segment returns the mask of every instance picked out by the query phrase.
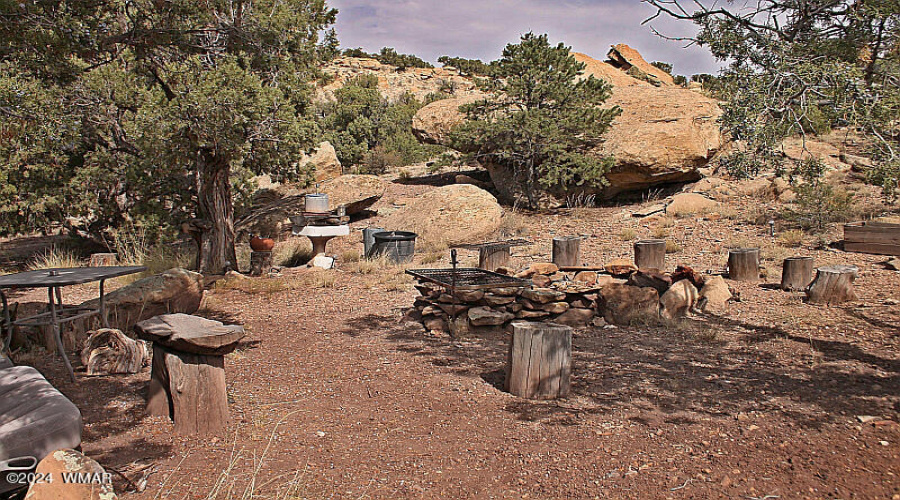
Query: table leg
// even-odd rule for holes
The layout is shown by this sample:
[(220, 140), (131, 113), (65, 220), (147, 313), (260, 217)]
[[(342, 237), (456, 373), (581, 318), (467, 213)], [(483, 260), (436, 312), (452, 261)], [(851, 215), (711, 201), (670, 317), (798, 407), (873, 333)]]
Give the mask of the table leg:
[(99, 286), (99, 290), (100, 298), (99, 296), (101, 322), (104, 328), (110, 328), (107, 314), (106, 310), (105, 301), (104, 288), (105, 280), (100, 280)]
[(57, 309), (56, 298), (54, 292), (55, 287), (48, 287), (48, 296), (50, 305), (51, 319), (51, 326), (55, 339), (58, 351), (63, 359), (68, 372), (73, 382), (77, 381), (76, 380), (73, 369), (65, 351), (65, 349), (61, 339), (61, 331), (60, 324), (57, 320)]
[(0, 299), (2, 299), (3, 317), (3, 324), (1, 329), (0, 327), (0, 334), (5, 335), (3, 342), (3, 347), (2, 352), (9, 352), (13, 333), (13, 327), (12, 329), (10, 314), (8, 301), (6, 296), (2, 289), (0, 289)]

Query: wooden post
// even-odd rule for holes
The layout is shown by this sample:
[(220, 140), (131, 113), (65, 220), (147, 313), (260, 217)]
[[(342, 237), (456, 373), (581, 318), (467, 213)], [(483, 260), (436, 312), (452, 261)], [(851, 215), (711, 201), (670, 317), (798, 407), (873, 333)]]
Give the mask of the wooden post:
[(147, 399), (147, 411), (149, 415), (170, 417), (174, 422), (175, 432), (182, 435), (204, 435), (223, 434), (227, 426), (228, 414), (224, 362), (224, 355), (204, 355), (175, 351), (154, 343), (151, 375)]
[(273, 257), (271, 251), (260, 251), (262, 252), (252, 251), (250, 257), (250, 276), (261, 276), (269, 272), (273, 266)]
[(666, 244), (665, 240), (653, 239), (649, 240), (641, 240), (634, 243), (634, 263), (640, 270), (655, 269), (660, 271), (664, 271), (665, 263), (665, 256)]
[(115, 266), (117, 263), (117, 253), (97, 253), (90, 256), (89, 266), (94, 267)]
[(742, 248), (736, 249), (730, 251), (728, 260), (729, 278), (738, 281), (743, 281), (754, 282), (759, 280), (759, 248)]
[(515, 322), (511, 324), (513, 332), (509, 351), (506, 383), (508, 391), (516, 396), (533, 399), (553, 399), (566, 396), (570, 389), (572, 327), (549, 323)]
[(566, 236), (564, 237), (554, 237), (552, 241), (552, 262), (560, 267), (581, 266), (580, 255), (580, 245), (581, 237), (577, 236)]
[(510, 258), (510, 246), (486, 246), (479, 249), (479, 261), (478, 268), (490, 271), (496, 271), (497, 268), (508, 266)]
[(805, 290), (813, 279), (814, 261), (813, 257), (791, 257), (784, 260), (783, 265), (781, 284), (781, 289), (786, 291), (795, 290)]
[(816, 276), (806, 292), (810, 303), (821, 303), (830, 304), (853, 300), (857, 298), (853, 288), (853, 283), (858, 274), (857, 266), (841, 265), (818, 267)]

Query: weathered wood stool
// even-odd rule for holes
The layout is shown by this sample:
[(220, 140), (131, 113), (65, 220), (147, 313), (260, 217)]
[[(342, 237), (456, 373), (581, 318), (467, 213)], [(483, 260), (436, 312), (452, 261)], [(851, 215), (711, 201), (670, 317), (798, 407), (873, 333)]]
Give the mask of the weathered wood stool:
[(245, 334), (243, 328), (237, 325), (224, 325), (220, 322), (185, 314), (168, 314), (154, 317), (136, 324), (135, 331), (140, 338), (153, 342), (153, 358), (151, 376), (147, 398), (147, 411), (149, 415), (166, 416), (174, 421), (176, 432), (180, 434), (219, 434), (225, 431), (228, 419), (228, 414), (224, 362), (224, 355), (233, 351)]

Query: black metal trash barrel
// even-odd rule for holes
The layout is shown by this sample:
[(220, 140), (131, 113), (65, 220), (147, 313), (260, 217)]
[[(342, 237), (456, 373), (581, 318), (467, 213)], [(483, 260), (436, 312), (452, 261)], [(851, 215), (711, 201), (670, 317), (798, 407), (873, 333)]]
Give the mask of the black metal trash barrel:
[(415, 241), (417, 237), (416, 233), (405, 231), (384, 231), (373, 234), (375, 242), (372, 251), (372, 256), (386, 255), (392, 261), (396, 263), (407, 262), (412, 260), (415, 249)]

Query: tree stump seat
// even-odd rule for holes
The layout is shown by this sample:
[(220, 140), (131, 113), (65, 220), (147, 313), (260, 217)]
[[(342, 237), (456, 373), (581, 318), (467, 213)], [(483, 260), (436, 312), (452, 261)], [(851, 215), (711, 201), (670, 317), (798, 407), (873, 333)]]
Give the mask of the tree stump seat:
[(226, 429), (228, 418), (224, 363), (224, 355), (233, 351), (245, 334), (243, 328), (237, 325), (225, 325), (220, 322), (185, 314), (168, 314), (154, 317), (136, 324), (135, 331), (140, 338), (153, 342), (153, 356), (151, 376), (147, 397), (147, 411), (150, 415), (165, 416), (173, 419), (176, 433), (187, 435), (222, 434)]

